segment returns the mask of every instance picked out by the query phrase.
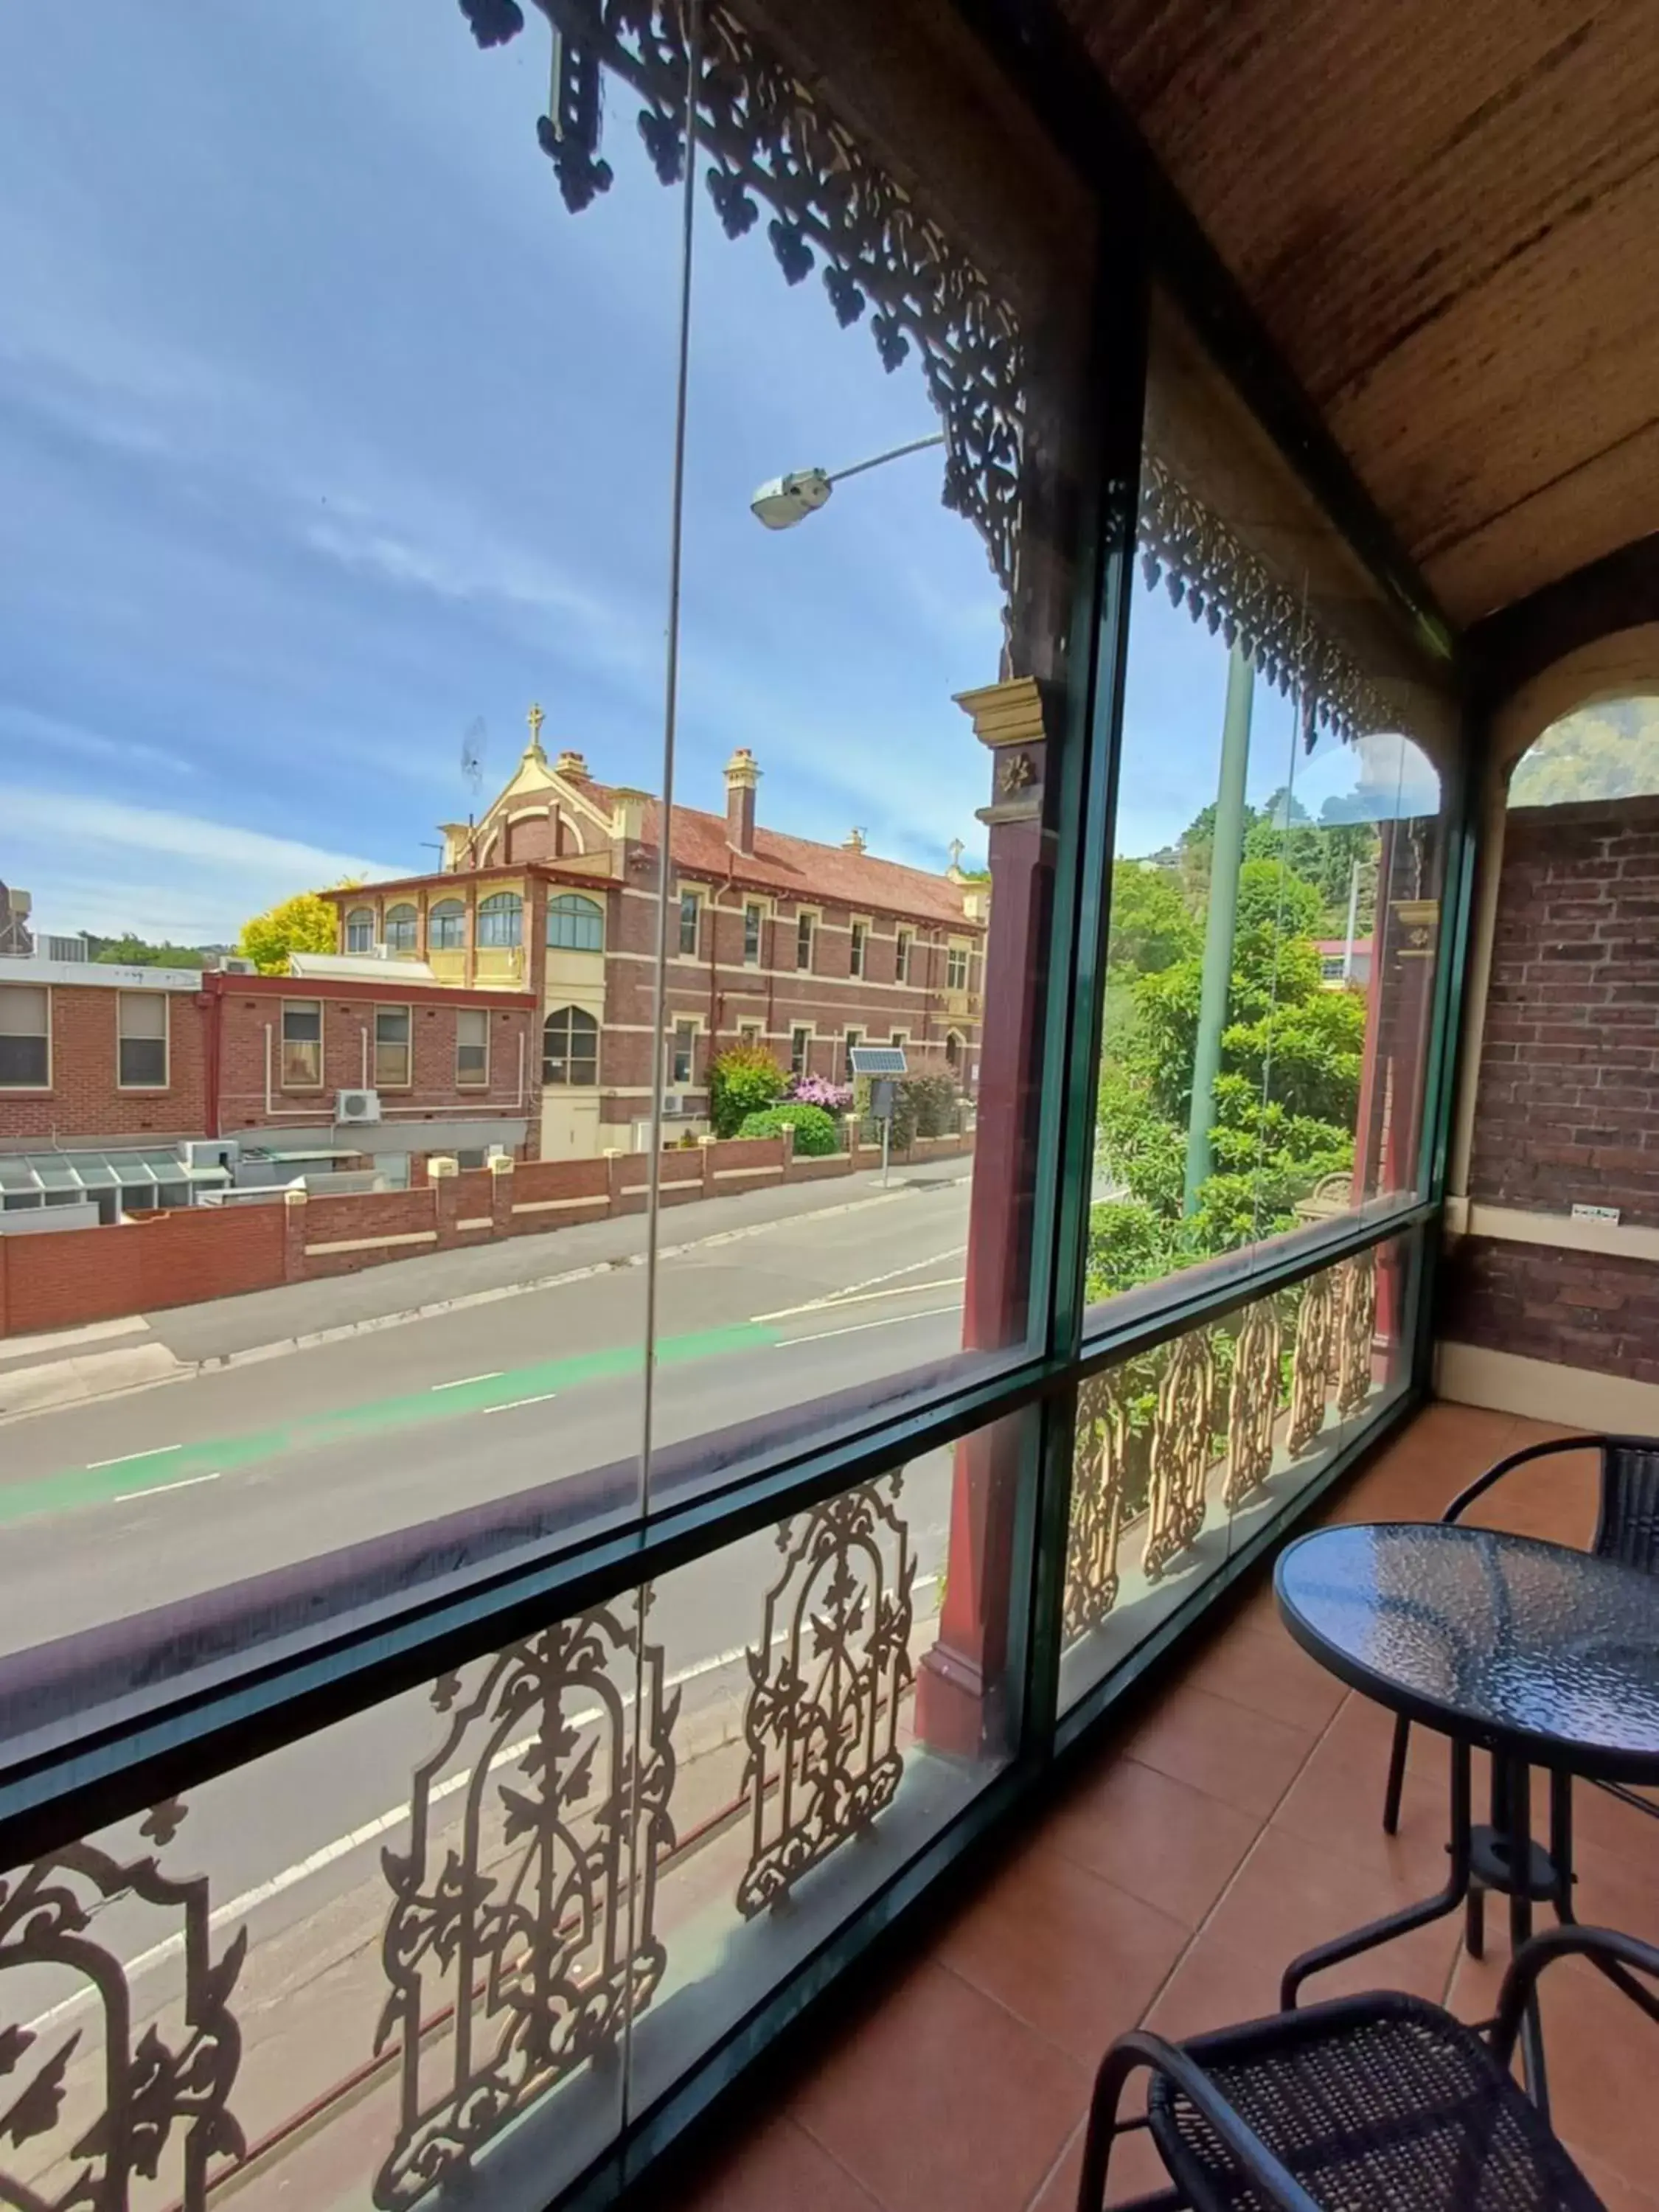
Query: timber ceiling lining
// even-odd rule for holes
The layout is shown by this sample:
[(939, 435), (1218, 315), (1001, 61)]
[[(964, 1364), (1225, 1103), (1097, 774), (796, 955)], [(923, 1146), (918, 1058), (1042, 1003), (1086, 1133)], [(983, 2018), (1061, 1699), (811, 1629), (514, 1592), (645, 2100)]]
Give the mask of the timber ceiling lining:
[(1652, 527), (1659, 511), (1659, 0), (1062, 0), (1099, 64), (1387, 514), (1453, 614), (1472, 620)]

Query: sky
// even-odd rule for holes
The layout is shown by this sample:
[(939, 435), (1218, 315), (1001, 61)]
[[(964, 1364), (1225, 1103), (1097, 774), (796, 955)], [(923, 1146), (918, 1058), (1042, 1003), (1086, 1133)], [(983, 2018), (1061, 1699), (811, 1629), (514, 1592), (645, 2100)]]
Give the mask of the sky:
[[(599, 780), (659, 786), (681, 209), (643, 155), (626, 87), (610, 86), (605, 149), (615, 185), (580, 217), (567, 213), (533, 131), (547, 98), (548, 33), (538, 14), (510, 47), (480, 53), (453, 0), (245, 0), (234, 9), (134, 8), (129, 0), (83, 0), (73, 9), (0, 9), (0, 878), (33, 892), (37, 927), (221, 942), (252, 912), (305, 885), (434, 866), (436, 826), (476, 803), (460, 768), (465, 735), (483, 723), (486, 801), (517, 761), (532, 701), (545, 709), (544, 744), (579, 749)], [(840, 328), (817, 275), (787, 287), (760, 224), (733, 243), (699, 194), (694, 251), (676, 799), (721, 810), (725, 758), (746, 744), (760, 764), (763, 822), (839, 843), (858, 824), (878, 854), (942, 868), (953, 838), (981, 858), (988, 762), (951, 695), (996, 677), (1000, 595), (975, 533), (939, 506), (937, 452), (860, 476), (796, 532), (766, 533), (747, 511), (755, 485), (789, 467), (846, 465), (938, 427), (915, 364), (884, 374), (866, 327)], [(1225, 653), (1158, 592), (1137, 597), (1120, 805), (1120, 851), (1156, 850), (1214, 793)], [(1283, 784), (1292, 752), (1289, 704), (1263, 694), (1252, 746), (1252, 797)], [(1368, 773), (1330, 740), (1296, 773), (1310, 811)]]

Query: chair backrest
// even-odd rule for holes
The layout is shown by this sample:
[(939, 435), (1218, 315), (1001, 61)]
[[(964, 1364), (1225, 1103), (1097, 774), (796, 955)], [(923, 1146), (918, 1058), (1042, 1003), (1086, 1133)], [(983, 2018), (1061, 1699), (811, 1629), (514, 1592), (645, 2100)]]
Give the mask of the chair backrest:
[(1659, 1441), (1611, 1437), (1603, 1442), (1601, 1511), (1592, 1547), (1595, 1553), (1659, 1576)]

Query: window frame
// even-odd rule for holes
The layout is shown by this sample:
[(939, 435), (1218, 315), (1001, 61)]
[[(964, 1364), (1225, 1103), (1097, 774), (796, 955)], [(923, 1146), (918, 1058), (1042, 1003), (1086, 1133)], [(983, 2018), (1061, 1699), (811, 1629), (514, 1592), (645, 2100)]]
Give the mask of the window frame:
[(686, 884), (680, 886), (678, 895), (676, 957), (696, 959), (700, 955), (703, 914), (706, 900), (705, 892), (699, 886)]
[[(676, 1016), (665, 1042), (667, 1048), (665, 1090), (678, 1092), (699, 1088), (696, 1074), (697, 1046), (702, 1025), (696, 1016)], [(685, 1073), (678, 1072), (684, 1058)]]
[(895, 982), (908, 987), (910, 982), (910, 968), (917, 934), (912, 927), (901, 925), (896, 931), (895, 949)]
[[(542, 1082), (544, 1087), (563, 1090), (586, 1090), (599, 1087), (602, 1024), (589, 1009), (570, 1000), (547, 1012), (541, 1024)], [(549, 1031), (562, 1017), (566, 1018), (567, 1050), (563, 1064), (567, 1072), (562, 1074), (549, 1073)], [(578, 1022), (592, 1025), (592, 1053), (578, 1054), (574, 1048)], [(568, 1071), (590, 1063), (593, 1073), (580, 1079)]]
[(966, 940), (952, 939), (946, 942), (945, 990), (965, 994), (970, 988), (971, 964), (971, 948)]
[(855, 914), (848, 921), (848, 971), (851, 978), (866, 981), (868, 971), (868, 952), (872, 933), (871, 917)]
[[(170, 993), (161, 990), (149, 992), (122, 990), (116, 992), (116, 1073), (118, 1090), (124, 1092), (152, 1093), (164, 1092), (172, 1087)], [(130, 1079), (125, 1073), (125, 1048), (129, 1043), (150, 1044), (159, 1042), (161, 1047), (161, 1075), (156, 1081)], [(128, 1000), (147, 1004), (156, 1001), (161, 1006), (162, 1019), (160, 1037), (128, 1037), (122, 1024)]]
[[(413, 954), (418, 956), (420, 950), (420, 908), (415, 902), (401, 901), (386, 909), (384, 919), (384, 940), (389, 951), (401, 955)], [(406, 936), (406, 941), (399, 941), (393, 937), (394, 923), (399, 933)]]
[(791, 1074), (799, 1077), (810, 1076), (811, 1048), (817, 1041), (815, 1025), (810, 1023), (791, 1024), (790, 1036)]
[[(325, 1086), (326, 1001), (320, 996), (302, 999), (284, 997), (280, 1003), (278, 1030), (278, 1088), (284, 1092), (321, 1092)], [(316, 1071), (313, 1078), (290, 1076), (289, 1048), (304, 1046), (315, 1050)], [(303, 1015), (309, 1010), (314, 1011), (318, 1031), (315, 1039), (290, 1039), (287, 1030), (290, 1014)]]
[[(490, 894), (477, 904), (474, 930), (475, 950), (481, 951), (522, 950), (524, 935), (524, 900), (521, 894), (507, 890)], [(507, 922), (510, 917), (511, 935), (495, 934), (495, 924)]]
[(852, 1052), (865, 1043), (867, 1031), (860, 1025), (848, 1025), (844, 1029), (842, 1042), (842, 1068), (844, 1072), (841, 1079), (848, 1085), (854, 1080), (851, 1060)]
[[(457, 1090), (489, 1090), (490, 1081), (490, 1035), (489, 1008), (465, 1006), (456, 1009), (454, 1047), (454, 1084)], [(462, 1025), (470, 1020), (479, 1024), (483, 1043), (463, 1043)], [(483, 1053), (478, 1073), (471, 1074), (464, 1072), (462, 1054), (468, 1051)]]
[[(757, 900), (747, 900), (743, 909), (743, 965), (757, 969), (763, 965), (764, 936), (767, 916), (764, 902)], [(751, 919), (753, 924), (751, 949)]]
[[(343, 917), (343, 950), (346, 956), (372, 954), (377, 938), (378, 923), (375, 910), (372, 905), (362, 905), (349, 909)], [(354, 937), (363, 934), (362, 942), (354, 942)]]
[(41, 996), (44, 1028), (40, 1031), (7, 1030), (0, 1033), (9, 1038), (40, 1039), (44, 1043), (44, 1080), (13, 1083), (0, 1078), (0, 1095), (45, 1095), (52, 1091), (54, 1073), (54, 1006), (52, 984), (9, 980), (0, 975), (0, 993), (38, 992)]
[[(406, 1091), (413, 1088), (414, 1020), (412, 1006), (398, 1002), (376, 1002), (372, 1010), (371, 1045), (372, 1087), (378, 1092)], [(402, 1077), (387, 1077), (381, 1075), (381, 1053), (400, 1050), (404, 1053)], [(382, 1018), (403, 1019), (405, 1032), (400, 1048), (395, 1039), (388, 1043), (382, 1040), (380, 1030)]]
[(795, 916), (795, 973), (814, 974), (817, 934), (822, 924), (822, 914), (817, 908), (799, 906)]
[[(544, 929), (546, 950), (601, 955), (605, 948), (605, 915), (600, 902), (582, 892), (562, 891), (549, 900)], [(589, 920), (597, 941), (587, 943), (575, 941), (576, 929)], [(554, 933), (556, 922), (572, 924), (571, 941), (556, 940)]]
[[(465, 900), (456, 897), (446, 897), (433, 903), (428, 909), (428, 951), (465, 951), (467, 943), (467, 910)], [(453, 942), (449, 941), (448, 930), (452, 922), (459, 925)]]

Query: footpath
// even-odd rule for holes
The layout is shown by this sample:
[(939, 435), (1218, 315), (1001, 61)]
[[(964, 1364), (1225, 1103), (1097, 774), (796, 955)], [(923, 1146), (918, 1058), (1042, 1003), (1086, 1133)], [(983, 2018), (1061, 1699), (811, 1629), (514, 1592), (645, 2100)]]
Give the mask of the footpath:
[[(287, 1353), (645, 1263), (647, 1249), (647, 1218), (631, 1214), (427, 1254), (361, 1270), (44, 1334), (0, 1337), (0, 1422)], [(956, 1158), (894, 1169), (884, 1193), (879, 1170), (860, 1170), (832, 1182), (755, 1188), (677, 1207), (659, 1218), (659, 1257), (763, 1233), (779, 1224), (871, 1206), (904, 1190), (942, 1188), (969, 1179), (972, 1159)]]

